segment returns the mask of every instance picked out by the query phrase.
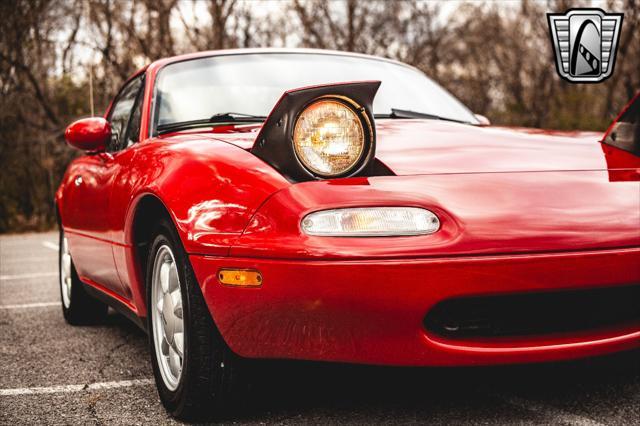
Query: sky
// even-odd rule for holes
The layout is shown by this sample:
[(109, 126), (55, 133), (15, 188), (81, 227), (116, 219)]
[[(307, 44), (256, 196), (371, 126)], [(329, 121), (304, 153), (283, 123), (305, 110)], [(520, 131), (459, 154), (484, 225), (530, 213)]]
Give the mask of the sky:
[[(179, 0), (178, 9), (182, 16), (177, 13), (172, 14), (171, 25), (175, 35), (182, 33), (184, 27), (183, 20), (188, 24), (208, 25), (205, 20), (209, 17), (207, 10), (207, 2), (203, 0)], [(249, 7), (257, 18), (272, 14), (285, 13), (289, 2), (284, 0), (239, 0), (245, 5)], [(75, 52), (75, 61), (82, 65), (78, 67), (72, 67), (75, 71), (74, 79), (83, 79), (87, 77), (87, 71), (90, 65), (100, 60), (101, 55), (89, 47), (78, 46)], [(516, 8), (521, 4), (520, 0), (506, 0), (484, 1), (477, 0), (467, 1), (449, 0), (451, 1), (441, 1), (441, 19), (447, 20), (461, 3), (498, 3), (506, 8)], [(586, 6), (600, 8), (607, 10), (607, 2), (602, 0), (583, 1)], [(299, 38), (293, 33), (284, 47), (293, 47), (298, 44)], [(78, 35), (79, 39), (90, 40), (92, 35), (87, 33), (86, 29), (81, 28)], [(61, 42), (67, 39), (71, 29), (61, 29), (58, 38)], [(62, 71), (62, 64), (58, 64), (54, 73), (59, 75)], [(140, 58), (136, 65), (140, 67), (144, 66), (144, 59)], [(562, 12), (555, 10), (549, 10), (549, 12)], [(342, 0), (331, 0), (336, 3)], [(340, 7), (336, 7), (336, 11), (340, 11)], [(90, 3), (85, 3), (87, 8)], [(546, 1), (541, 1), (546, 4)]]

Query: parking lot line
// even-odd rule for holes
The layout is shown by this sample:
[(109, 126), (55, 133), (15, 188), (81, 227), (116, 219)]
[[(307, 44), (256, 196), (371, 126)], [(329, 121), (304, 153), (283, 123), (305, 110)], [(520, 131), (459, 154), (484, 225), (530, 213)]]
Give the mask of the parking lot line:
[(153, 379), (146, 378), (144, 379), (139, 379), (105, 382), (100, 382), (88, 384), (65, 385), (61, 385), (45, 387), (18, 388), (8, 389), (0, 389), (0, 396), (8, 396), (29, 395), (40, 394), (63, 393), (97, 390), (102, 390), (127, 387), (136, 386), (149, 385), (154, 383)]
[(25, 279), (36, 278), (53, 277), (59, 274), (56, 272), (42, 272), (40, 273), (23, 274), (13, 275), (0, 275), (0, 281), (14, 280)]
[(6, 305), (0, 305), (0, 309), (21, 309), (38, 308), (43, 307), (60, 306), (60, 302), (41, 302), (37, 303), (18, 304)]
[(42, 244), (43, 246), (52, 250), (58, 251), (59, 247), (58, 244), (48, 241), (42, 241)]
[(12, 258), (8, 259), (4, 258), (1, 261), (2, 265), (11, 265), (27, 263), (28, 264), (36, 264), (42, 262), (50, 262), (56, 259), (54, 256), (48, 255), (49, 256), (28, 257), (24, 257)]

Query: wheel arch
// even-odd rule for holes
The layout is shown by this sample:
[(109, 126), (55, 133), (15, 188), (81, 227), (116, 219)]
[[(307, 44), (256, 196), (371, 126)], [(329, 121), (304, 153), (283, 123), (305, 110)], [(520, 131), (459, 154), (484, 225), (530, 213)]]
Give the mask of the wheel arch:
[[(135, 278), (131, 283), (134, 302), (137, 306), (138, 317), (146, 324), (142, 319), (148, 315), (147, 296), (147, 277), (149, 254), (158, 225), (164, 219), (173, 227), (178, 238), (178, 243), (182, 245), (186, 260), (190, 264), (189, 254), (186, 250), (184, 230), (177, 226), (177, 220), (174, 214), (166, 205), (160, 196), (152, 192), (145, 192), (137, 197), (135, 203), (131, 206), (126, 235), (131, 248), (129, 258), (133, 260), (129, 268), (135, 272)], [(217, 329), (213, 313), (209, 312), (214, 325)], [(151, 331), (144, 328), (147, 332)]]
[(127, 248), (127, 266), (133, 302), (136, 306), (138, 317), (146, 317), (146, 272), (148, 252), (156, 225), (163, 218), (170, 220), (180, 236), (180, 232), (176, 224), (174, 215), (158, 195), (153, 192), (149, 191), (140, 193), (131, 204), (126, 220), (125, 229), (125, 240)]
[(178, 229), (173, 216), (162, 200), (157, 195), (150, 193), (140, 195), (133, 209), (127, 234), (127, 242), (130, 243), (134, 253), (134, 257), (139, 264), (143, 273), (146, 269), (147, 253), (155, 227), (161, 218), (168, 218), (177, 230)]

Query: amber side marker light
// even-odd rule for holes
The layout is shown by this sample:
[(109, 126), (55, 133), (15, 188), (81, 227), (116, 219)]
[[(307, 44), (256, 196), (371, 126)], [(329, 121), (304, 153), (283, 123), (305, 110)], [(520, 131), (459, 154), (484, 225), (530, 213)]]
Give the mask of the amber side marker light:
[(262, 285), (262, 277), (260, 272), (256, 270), (246, 269), (225, 269), (220, 270), (218, 273), (218, 279), (220, 283), (224, 285), (244, 287), (257, 287)]

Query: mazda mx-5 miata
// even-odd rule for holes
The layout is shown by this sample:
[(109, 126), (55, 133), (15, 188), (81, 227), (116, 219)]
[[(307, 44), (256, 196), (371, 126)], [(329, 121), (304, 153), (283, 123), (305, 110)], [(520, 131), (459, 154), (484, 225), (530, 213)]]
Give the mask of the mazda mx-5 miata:
[(184, 419), (229, 408), (246, 376), (247, 358), (296, 359), (399, 366), (442, 366), (540, 362), (592, 356), (640, 348), (640, 100), (636, 96), (605, 134), (493, 127), (418, 70), (395, 61), (363, 55), (313, 50), (234, 50), (197, 53), (155, 61), (129, 78), (102, 118), (87, 118), (71, 124), (66, 131), (67, 143), (86, 152), (70, 164), (55, 197), (60, 224), (60, 285), (64, 316), (70, 324), (97, 323), (111, 305), (148, 331), (152, 365), (160, 398), (171, 414)]

